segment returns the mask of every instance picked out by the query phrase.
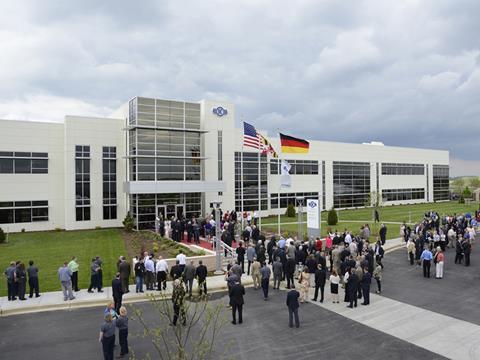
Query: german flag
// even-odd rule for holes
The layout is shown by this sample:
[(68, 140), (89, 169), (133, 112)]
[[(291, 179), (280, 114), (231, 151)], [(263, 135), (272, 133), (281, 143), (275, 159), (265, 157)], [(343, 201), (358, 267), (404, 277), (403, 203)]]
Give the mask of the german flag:
[(283, 153), (308, 153), (309, 149), (309, 142), (305, 140), (292, 137), (292, 136), (285, 135), (280, 133), (281, 148)]

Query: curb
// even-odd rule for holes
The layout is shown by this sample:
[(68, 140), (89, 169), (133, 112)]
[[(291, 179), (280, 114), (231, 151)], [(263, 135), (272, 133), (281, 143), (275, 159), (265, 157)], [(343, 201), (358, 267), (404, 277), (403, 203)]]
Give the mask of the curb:
[[(43, 312), (62, 310), (70, 310), (94, 307), (103, 306), (109, 301), (112, 300), (109, 296), (108, 298), (74, 301), (70, 301), (63, 303), (47, 305), (28, 306), (20, 308), (10, 309), (0, 309), (0, 317), (4, 317), (18, 315)], [(131, 304), (151, 301), (152, 296), (159, 294), (154, 291), (144, 295), (127, 298), (122, 299), (122, 304)], [(227, 291), (226, 281), (223, 285), (207, 289), (209, 294), (223, 292)], [(243, 279), (242, 283), (245, 287), (249, 287), (253, 286), (253, 280), (249, 279)], [(161, 300), (171, 300), (172, 293), (170, 292), (162, 296)]]

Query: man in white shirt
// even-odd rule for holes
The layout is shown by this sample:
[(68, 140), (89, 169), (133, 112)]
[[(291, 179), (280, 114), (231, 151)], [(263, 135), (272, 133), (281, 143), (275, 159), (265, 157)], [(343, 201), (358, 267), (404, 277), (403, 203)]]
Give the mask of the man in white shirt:
[(345, 236), (345, 238), (344, 242), (349, 245), (352, 242), (352, 238), (350, 232), (347, 232)]
[(156, 264), (156, 271), (157, 275), (158, 291), (165, 290), (166, 290), (167, 281), (168, 265), (166, 260), (161, 256), (158, 257), (158, 261)]
[(186, 256), (184, 255), (182, 250), (180, 250), (180, 253), (176, 256), (176, 260), (180, 261), (179, 262), (179, 265), (182, 275), (186, 265)]

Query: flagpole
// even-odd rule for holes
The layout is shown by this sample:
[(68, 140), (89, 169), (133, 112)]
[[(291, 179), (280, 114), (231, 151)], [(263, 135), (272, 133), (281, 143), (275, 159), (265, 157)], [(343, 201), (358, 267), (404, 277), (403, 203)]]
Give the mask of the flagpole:
[[(244, 151), (244, 136), (242, 136), (242, 146), (240, 162), (241, 168), (241, 175), (240, 179), (241, 187), (241, 233), (243, 233), (244, 229), (244, 178), (243, 171)], [(243, 114), (241, 117), (242, 122), (242, 126), (244, 127)], [(241, 130), (244, 132), (244, 129)]]
[(258, 134), (257, 132), (258, 142), (258, 197), (259, 205), (258, 210), (259, 208), (258, 215), (258, 223), (257, 225), (259, 229), (260, 232), (261, 230), (261, 181), (261, 156), (260, 137), (259, 139)]
[(277, 200), (278, 208), (277, 218), (278, 234), (279, 238), (281, 237), (281, 233), (280, 222), (281, 218), (280, 213), (281, 213), (280, 206), (280, 200), (281, 180), (281, 160), (280, 156), (282, 152), (281, 146), (280, 135), (280, 129), (277, 129), (279, 136), (280, 145), (279, 154), (277, 162), (277, 167), (279, 178), (278, 196)]

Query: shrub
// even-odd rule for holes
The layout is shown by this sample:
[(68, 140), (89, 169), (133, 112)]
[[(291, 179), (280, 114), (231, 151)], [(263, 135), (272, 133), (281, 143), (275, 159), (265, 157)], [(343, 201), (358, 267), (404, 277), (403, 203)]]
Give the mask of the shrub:
[(2, 228), (0, 228), (0, 243), (5, 243), (6, 241), (6, 236)]
[(332, 226), (337, 225), (338, 221), (338, 216), (336, 211), (332, 206), (332, 208), (328, 213), (327, 224)]
[(461, 204), (464, 204), (465, 203), (465, 199), (463, 195), (461, 195), (458, 202)]
[(125, 231), (129, 232), (133, 231), (133, 229), (135, 225), (134, 220), (130, 213), (131, 212), (128, 212), (124, 219), (122, 223), (124, 226)]
[(289, 203), (287, 207), (286, 214), (287, 217), (292, 217), (293, 219), (296, 215), (295, 208), (293, 204)]
[(468, 186), (463, 190), (462, 197), (465, 198), (470, 198), (472, 197), (472, 193)]

